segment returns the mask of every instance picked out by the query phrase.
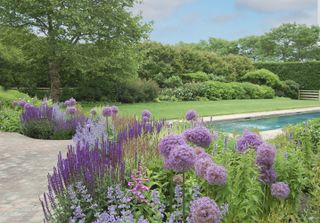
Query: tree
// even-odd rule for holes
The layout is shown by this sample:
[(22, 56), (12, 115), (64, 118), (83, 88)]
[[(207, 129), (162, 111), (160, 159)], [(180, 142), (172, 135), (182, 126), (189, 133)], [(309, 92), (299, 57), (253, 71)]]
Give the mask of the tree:
[(298, 61), (315, 60), (319, 60), (320, 48), (320, 27), (314, 26), (309, 27), (305, 25), (293, 24), (284, 24), (272, 30), (268, 33), (263, 36), (261, 40), (261, 49), (263, 49), (263, 54), (267, 57), (272, 58), (276, 61)]
[[(109, 46), (108, 49), (115, 49), (119, 45), (121, 50), (123, 45), (133, 45), (140, 41), (145, 35), (149, 29), (149, 24), (141, 24), (141, 17), (133, 15), (129, 10), (137, 1), (135, 0), (96, 0), (92, 1), (88, 0), (30, 0), (26, 1), (14, 0), (0, 0), (0, 25), (4, 25), (12, 27), (24, 27), (36, 34), (45, 38), (46, 42), (46, 54), (48, 61), (48, 72), (50, 79), (51, 96), (53, 100), (58, 101), (60, 96), (60, 90), (61, 84), (60, 75), (63, 64), (66, 58), (75, 56), (75, 60), (79, 58), (74, 51), (79, 45), (86, 44), (103, 46), (104, 44)], [(80, 50), (83, 61), (93, 56), (82, 50)]]
[(247, 36), (249, 37), (242, 38), (237, 41), (237, 46), (240, 55), (243, 55), (253, 59), (253, 61), (257, 61), (261, 59), (261, 45), (260, 43), (261, 37), (257, 36)]

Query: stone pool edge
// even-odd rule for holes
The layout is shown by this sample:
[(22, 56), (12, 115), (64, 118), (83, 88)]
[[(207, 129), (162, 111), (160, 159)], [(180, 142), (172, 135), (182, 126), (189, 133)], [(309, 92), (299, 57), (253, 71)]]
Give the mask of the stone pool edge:
[(246, 119), (261, 118), (270, 117), (280, 115), (290, 115), (307, 112), (315, 112), (319, 111), (320, 113), (320, 107), (314, 107), (310, 108), (306, 108), (292, 109), (278, 110), (262, 112), (244, 113), (226, 115), (208, 116), (200, 118), (205, 122), (216, 122), (229, 121)]

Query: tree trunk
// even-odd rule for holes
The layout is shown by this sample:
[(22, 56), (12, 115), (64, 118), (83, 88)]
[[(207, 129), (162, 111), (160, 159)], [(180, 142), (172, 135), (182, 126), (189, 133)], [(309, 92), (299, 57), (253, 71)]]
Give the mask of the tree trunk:
[(49, 63), (49, 75), (51, 84), (50, 89), (50, 96), (54, 102), (58, 102), (60, 97), (60, 74), (59, 76), (60, 70), (60, 64), (58, 61), (54, 60), (50, 60)]

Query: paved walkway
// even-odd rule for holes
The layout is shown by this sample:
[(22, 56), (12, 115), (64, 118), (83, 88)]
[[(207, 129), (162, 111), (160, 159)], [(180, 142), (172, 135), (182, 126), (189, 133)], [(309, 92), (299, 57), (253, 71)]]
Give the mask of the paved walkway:
[(47, 190), (47, 173), (51, 171), (57, 160), (58, 151), (67, 151), (66, 146), (72, 142), (70, 141), (48, 141), (32, 139), (29, 138), (16, 133), (4, 133), (0, 132), (0, 223), (38, 223), (42, 222), (42, 209), (38, 199), (41, 194)]

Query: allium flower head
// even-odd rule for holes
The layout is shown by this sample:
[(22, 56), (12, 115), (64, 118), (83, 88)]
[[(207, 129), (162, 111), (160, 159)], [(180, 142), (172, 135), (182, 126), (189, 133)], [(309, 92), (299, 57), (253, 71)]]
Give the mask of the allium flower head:
[(142, 113), (142, 117), (145, 117), (150, 118), (152, 114), (149, 110), (144, 110)]
[(257, 149), (256, 156), (256, 162), (258, 166), (263, 167), (270, 167), (272, 166), (276, 156), (276, 150), (273, 145), (268, 144), (264, 143), (260, 145), (259, 145)]
[(290, 189), (288, 185), (289, 184), (287, 184), (283, 182), (278, 182), (273, 184), (272, 184), (271, 188), (271, 192), (272, 196), (273, 196), (279, 199), (284, 199), (288, 197), (290, 193)]
[(211, 159), (211, 156), (207, 153), (206, 153), (204, 149), (200, 147), (197, 147), (194, 149), (196, 154), (196, 159), (207, 158), (207, 159)]
[(266, 167), (262, 167), (260, 170), (260, 181), (261, 181), (266, 184), (270, 184), (269, 185), (275, 182), (276, 180), (276, 174), (275, 170), (271, 167), (270, 168)]
[(165, 137), (161, 139), (161, 140), (159, 143), (159, 150), (162, 155), (166, 158), (168, 158), (171, 151), (176, 147), (181, 145), (185, 145), (186, 144), (182, 136), (180, 135), (169, 135)]
[(208, 129), (204, 127), (201, 126), (193, 128), (189, 129), (188, 129), (184, 132), (184, 136), (186, 140), (198, 146), (206, 148), (207, 147), (211, 144), (212, 140), (212, 135)]
[(221, 212), (216, 202), (211, 199), (207, 197), (203, 197), (193, 201), (191, 205), (191, 218), (193, 223), (219, 223), (221, 218)]
[(209, 166), (208, 165), (206, 173), (205, 178), (209, 184), (216, 185), (222, 185), (226, 184), (227, 178), (227, 176), (225, 168), (222, 166), (214, 164), (213, 164)]
[(195, 171), (198, 177), (199, 176), (204, 178), (206, 177), (207, 169), (209, 166), (213, 165), (213, 163), (211, 159), (207, 158), (200, 158), (196, 159), (195, 163), (194, 167), (195, 165)]
[(25, 110), (33, 107), (33, 105), (29, 103), (25, 103), (23, 107)]
[(27, 102), (23, 100), (21, 100), (17, 102), (17, 105), (21, 107), (22, 108), (24, 108), (25, 104), (27, 104)]
[(70, 107), (75, 106), (77, 102), (76, 101), (74, 98), (70, 98), (70, 99), (65, 101), (64, 104), (66, 107)]
[(166, 165), (168, 168), (173, 170), (177, 172), (184, 172), (194, 167), (194, 164), (196, 157), (194, 150), (190, 146), (186, 145), (182, 145), (175, 147), (170, 153), (170, 154), (167, 160), (166, 161)]
[(250, 148), (252, 148), (256, 150), (259, 145), (263, 143), (262, 139), (261, 138), (258, 134), (251, 132), (247, 130), (245, 130), (242, 136), (238, 138), (236, 144), (236, 148), (238, 152), (243, 152)]
[(193, 110), (189, 110), (188, 112), (187, 110), (186, 117), (185, 115), (186, 120), (191, 121), (195, 121), (196, 120), (198, 116), (197, 112)]
[(102, 114), (104, 117), (108, 117), (112, 115), (112, 111), (111, 107), (104, 107), (102, 110)]
[(119, 110), (118, 107), (113, 105), (111, 108), (113, 116), (114, 115), (116, 115), (117, 114)]
[(78, 111), (76, 107), (67, 107), (67, 110), (66, 110), (68, 114), (72, 114), (70, 115), (77, 113), (77, 111)]

